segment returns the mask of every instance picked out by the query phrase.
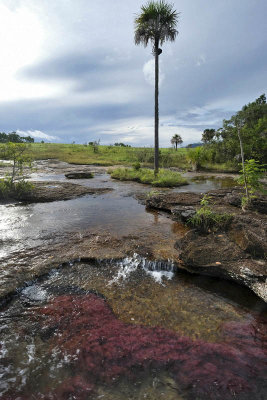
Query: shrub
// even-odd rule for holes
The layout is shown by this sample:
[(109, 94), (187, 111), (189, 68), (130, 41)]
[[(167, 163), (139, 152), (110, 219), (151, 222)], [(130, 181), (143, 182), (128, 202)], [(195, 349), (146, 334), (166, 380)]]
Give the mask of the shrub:
[(194, 147), (196, 148), (189, 149), (187, 153), (187, 156), (192, 165), (194, 171), (198, 171), (200, 168), (203, 162), (206, 161), (206, 154), (204, 149), (202, 148), (204, 147)]
[(15, 197), (19, 199), (22, 198), (27, 194), (33, 190), (34, 186), (33, 184), (27, 181), (23, 180), (20, 181), (15, 183), (13, 189), (13, 190)]
[(1, 199), (5, 199), (9, 197), (10, 192), (11, 188), (11, 180), (9, 179), (1, 179), (0, 182), (0, 197)]
[(231, 214), (223, 213), (224, 214), (213, 212), (209, 205), (210, 197), (205, 194), (201, 201), (201, 208), (197, 211), (195, 215), (188, 220), (188, 225), (189, 225), (204, 233), (220, 231), (226, 230), (229, 226), (231, 222), (233, 217)]
[(153, 163), (154, 161), (154, 152), (152, 148), (139, 148), (135, 153), (136, 157), (138, 162), (147, 163)]
[(19, 199), (28, 192), (32, 190), (33, 186), (32, 184), (24, 180), (24, 176), (23, 176), (25, 167), (31, 168), (32, 166), (31, 158), (27, 155), (27, 151), (30, 146), (23, 143), (15, 143), (9, 142), (4, 145), (0, 150), (0, 155), (6, 159), (11, 160), (12, 164), (12, 169), (11, 173), (6, 176), (6, 178), (0, 181), (0, 199), (15, 198)]
[(241, 176), (236, 181), (240, 184), (246, 189), (246, 194), (242, 198), (242, 209), (244, 209), (250, 205), (252, 199), (255, 198), (254, 193), (258, 190), (264, 192), (264, 187), (260, 180), (264, 175), (265, 170), (264, 166), (259, 164), (259, 162), (253, 159), (245, 161), (244, 165), (244, 169), (241, 170)]
[(12, 182), (11, 178), (7, 178), (5, 179), (1, 179), (0, 182), (0, 199), (4, 199), (13, 198), (19, 199), (22, 198), (34, 188), (33, 184), (27, 181), (23, 180), (21, 180), (17, 182)]
[(132, 166), (134, 170), (139, 170), (141, 168), (141, 164), (139, 162), (135, 162), (135, 164), (134, 162)]

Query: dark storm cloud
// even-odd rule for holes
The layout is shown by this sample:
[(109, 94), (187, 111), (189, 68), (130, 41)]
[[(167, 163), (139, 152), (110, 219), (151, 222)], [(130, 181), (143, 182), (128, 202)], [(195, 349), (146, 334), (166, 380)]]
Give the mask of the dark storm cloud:
[(73, 51), (52, 57), (45, 60), (24, 68), (19, 71), (17, 75), (20, 79), (41, 80), (68, 79), (72, 78), (77, 79), (83, 78), (85, 76), (96, 73), (109, 72), (111, 73), (119, 68), (121, 69), (131, 67), (133, 59), (129, 63), (130, 57), (126, 54), (124, 55), (117, 52), (106, 49), (99, 50), (93, 49), (88, 53), (84, 51)]
[(18, 71), (17, 76), (19, 79), (31, 81), (42, 81), (46, 82), (53, 81), (69, 81), (73, 82), (73, 86), (72, 90), (84, 92), (91, 89), (110, 86), (125, 82), (129, 82), (129, 75), (133, 81), (135, 75), (139, 75), (137, 68), (137, 63), (133, 57), (126, 54), (119, 54), (117, 51), (104, 50), (92, 50), (89, 54), (79, 51), (72, 52), (51, 58), (36, 64), (29, 66)]
[(94, 54), (88, 55), (81, 52), (75, 52), (66, 54), (49, 59), (37, 64), (29, 66), (19, 71), (18, 77), (22, 79), (44, 80), (48, 80), (72, 78), (82, 77), (89, 73), (98, 72), (106, 68), (103, 61), (104, 55), (98, 52)]

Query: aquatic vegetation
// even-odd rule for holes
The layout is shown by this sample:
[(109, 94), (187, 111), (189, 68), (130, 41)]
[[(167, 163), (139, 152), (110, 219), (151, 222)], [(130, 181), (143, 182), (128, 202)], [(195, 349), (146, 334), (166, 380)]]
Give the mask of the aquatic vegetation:
[[(159, 327), (149, 328), (140, 325), (126, 324), (116, 318), (106, 301), (102, 298), (94, 294), (84, 295), (64, 295), (56, 297), (47, 306), (33, 310), (33, 319), (39, 322), (41, 316), (41, 328), (49, 333), (44, 338), (52, 354), (55, 348), (59, 350), (63, 358), (68, 357), (72, 366), (72, 376), (68, 377), (52, 391), (47, 387), (44, 394), (36, 393), (16, 393), (8, 394), (6, 399), (29, 399), (36, 395), (44, 399), (67, 399), (74, 398), (79, 400), (88, 399), (96, 388), (97, 381), (112, 385), (116, 383), (122, 377), (126, 376), (128, 380), (134, 382), (145, 373), (167, 369), (182, 391), (186, 391), (190, 398), (207, 399), (257, 398), (257, 385), (262, 383), (266, 370), (264, 364), (264, 352), (261, 346), (264, 330), (264, 326), (251, 334), (252, 324), (235, 323), (226, 325), (227, 343), (209, 343), (180, 336), (176, 333)], [(231, 344), (238, 343), (238, 347)]]

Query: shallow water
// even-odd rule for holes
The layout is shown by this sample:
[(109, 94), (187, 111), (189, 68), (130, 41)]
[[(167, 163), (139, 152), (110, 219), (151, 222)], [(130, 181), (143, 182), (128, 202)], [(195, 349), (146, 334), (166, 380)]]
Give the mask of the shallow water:
[(237, 293), (233, 284), (175, 272), (171, 263), (164, 265), (152, 264), (135, 254), (134, 258), (86, 263), (77, 262), (54, 270), (47, 276), (22, 288), (1, 314), (1, 371), (0, 399), (126, 399), (264, 399), (264, 316), (265, 305), (245, 288), (239, 288)]
[[(66, 233), (76, 233), (88, 229), (99, 231), (112, 232), (112, 234), (120, 236), (134, 234), (138, 231), (147, 230), (160, 230), (165, 235), (179, 229), (179, 225), (167, 220), (157, 212), (149, 212), (145, 210), (145, 206), (139, 203), (132, 195), (136, 193), (148, 193), (152, 188), (148, 185), (143, 185), (133, 182), (121, 182), (110, 179), (109, 174), (96, 174), (95, 178), (83, 180), (71, 180), (70, 182), (97, 188), (112, 188), (112, 191), (103, 195), (94, 196), (90, 195), (74, 199), (49, 203), (6, 205), (0, 205), (0, 259), (15, 251), (19, 251), (44, 244), (54, 243), (61, 240)], [(165, 189), (165, 191), (191, 191), (204, 193), (209, 190), (225, 186), (225, 179), (202, 179), (198, 178), (188, 185), (173, 189)], [(33, 174), (32, 179), (44, 181), (60, 181), (66, 181), (64, 174)], [(234, 182), (227, 180), (229, 185)]]
[[(211, 400), (220, 399), (263, 400), (265, 395), (264, 377), (267, 371), (264, 363), (266, 340), (266, 305), (247, 289), (230, 282), (178, 272), (172, 262), (155, 263), (136, 255), (123, 259), (68, 263), (53, 270), (48, 274), (26, 284), (15, 292), (0, 313), (0, 400), (49, 400), (91, 399), (118, 400), (122, 399)], [(151, 187), (134, 183), (125, 183), (111, 180), (107, 174), (97, 174), (94, 179), (70, 181), (94, 187), (112, 187), (114, 191), (98, 196), (86, 196), (72, 200), (41, 204), (0, 206), (1, 242), (0, 257), (12, 256), (12, 252), (46, 244), (64, 241), (64, 235), (78, 233), (87, 230), (94, 232), (111, 232), (114, 236), (137, 235), (144, 231), (161, 239), (162, 245), (167, 248), (184, 233), (184, 227), (157, 212), (149, 212), (133, 197), (133, 193), (150, 191)], [(233, 184), (233, 181), (199, 178), (189, 185), (172, 190), (202, 192)], [(34, 175), (42, 181), (66, 180), (64, 175)]]

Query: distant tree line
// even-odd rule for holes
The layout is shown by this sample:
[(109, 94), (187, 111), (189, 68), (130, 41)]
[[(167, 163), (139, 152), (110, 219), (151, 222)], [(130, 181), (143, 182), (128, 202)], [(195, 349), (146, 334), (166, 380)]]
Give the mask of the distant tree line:
[[(254, 159), (266, 165), (267, 161), (267, 107), (265, 94), (263, 94), (253, 102), (246, 105), (229, 119), (223, 121), (223, 125), (219, 130), (211, 129), (205, 129), (202, 136), (202, 140), (204, 144), (204, 148), (210, 161), (217, 163), (230, 161), (234, 163), (240, 163), (243, 151), (245, 159)], [(242, 143), (243, 150), (241, 153), (241, 144)]]
[(22, 137), (19, 135), (14, 131), (12, 132), (7, 134), (3, 132), (0, 132), (0, 143), (6, 143), (10, 142), (15, 143), (34, 143), (34, 138), (33, 138), (29, 136), (25, 137)]
[(122, 143), (114, 143), (114, 146), (121, 147), (130, 147), (132, 146)]

